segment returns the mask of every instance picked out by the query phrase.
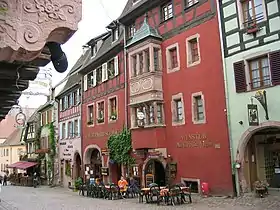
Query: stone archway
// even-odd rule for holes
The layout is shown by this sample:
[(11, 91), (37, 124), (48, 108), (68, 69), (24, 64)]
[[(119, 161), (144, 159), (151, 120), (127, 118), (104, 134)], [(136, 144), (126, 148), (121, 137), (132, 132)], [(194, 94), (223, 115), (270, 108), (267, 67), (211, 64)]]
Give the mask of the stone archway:
[(152, 158), (147, 158), (144, 162), (142, 168), (142, 186), (146, 186), (146, 173), (147, 167), (151, 162), (155, 162), (160, 164), (162, 167), (164, 171), (164, 178), (165, 176), (165, 171), (167, 164), (166, 160), (164, 158), (160, 157), (159, 158), (157, 157), (150, 157)]
[(103, 167), (104, 165), (104, 159), (102, 155), (101, 154), (101, 150), (99, 146), (97, 145), (90, 145), (85, 148), (83, 156), (84, 164), (90, 164), (91, 151), (92, 152), (94, 150), (98, 150), (101, 156), (101, 160)]
[(242, 135), (239, 141), (236, 154), (236, 161), (240, 163), (242, 168), (238, 169), (238, 177), (239, 185), (243, 193), (248, 191), (248, 184), (245, 178), (244, 173), (244, 166), (245, 160), (244, 160), (246, 148), (248, 144), (248, 143), (251, 139), (252, 136), (259, 131), (270, 128), (280, 128), (280, 122), (276, 121), (270, 121), (268, 122), (264, 122), (259, 124), (261, 125), (248, 128)]
[(84, 166), (86, 178), (94, 178), (98, 177), (100, 178), (102, 177), (101, 172), (101, 168), (104, 167), (105, 161), (103, 156), (102, 155), (100, 147), (97, 145), (90, 145), (88, 146), (87, 146), (84, 152)]
[(73, 168), (74, 172), (73, 176), (74, 180), (75, 180), (80, 177), (82, 177), (81, 169), (82, 165), (82, 162), (81, 157), (78, 151), (75, 151), (74, 156), (74, 166)]

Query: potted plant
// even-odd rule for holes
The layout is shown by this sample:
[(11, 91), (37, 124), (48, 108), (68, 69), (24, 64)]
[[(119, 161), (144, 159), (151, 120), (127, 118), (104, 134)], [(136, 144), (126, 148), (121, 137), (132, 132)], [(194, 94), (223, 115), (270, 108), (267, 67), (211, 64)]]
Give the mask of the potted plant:
[(268, 189), (269, 183), (268, 185), (267, 181), (257, 181), (254, 183), (255, 191), (256, 195), (257, 195), (262, 198), (264, 197), (264, 195), (268, 193)]
[(98, 118), (97, 121), (99, 123), (103, 123), (104, 122), (104, 118), (102, 117), (103, 118)]
[(74, 183), (74, 191), (77, 192), (83, 184), (82, 178), (80, 177), (76, 179)]
[(93, 121), (89, 121), (88, 123), (87, 121), (87, 125), (93, 125)]
[(116, 112), (113, 112), (110, 117), (111, 118), (109, 119), (113, 121), (117, 119), (117, 116)]

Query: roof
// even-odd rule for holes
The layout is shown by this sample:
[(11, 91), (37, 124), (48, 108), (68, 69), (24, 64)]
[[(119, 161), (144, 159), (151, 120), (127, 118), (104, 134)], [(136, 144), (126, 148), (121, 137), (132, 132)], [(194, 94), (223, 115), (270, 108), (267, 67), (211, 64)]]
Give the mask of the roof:
[(140, 1), (134, 4), (133, 3), (134, 0), (128, 0), (128, 1), (122, 13), (119, 18), (120, 19), (126, 16), (134, 10), (139, 7), (143, 4), (149, 1), (150, 0), (138, 0)]
[(21, 139), (22, 129), (18, 128), (6, 139), (6, 141), (2, 144), (0, 145), (3, 146), (12, 146), (21, 145)]
[(150, 26), (147, 20), (147, 15), (144, 20), (143, 24), (139, 30), (137, 30), (131, 41), (127, 44), (127, 47), (137, 43), (140, 41), (149, 37), (157, 38), (158, 39), (162, 39), (161, 35), (158, 32), (158, 31)]
[[(118, 46), (122, 43), (123, 43), (123, 36), (124, 31), (121, 27), (120, 29), (120, 35), (118, 40), (114, 42), (112, 42), (112, 35), (111, 33), (107, 36), (104, 37), (103, 42), (95, 57), (92, 58), (90, 53), (87, 53), (87, 57), (84, 63), (83, 67), (81, 67), (81, 71), (83, 71), (94, 63), (98, 61), (102, 58), (113, 49)], [(88, 51), (90, 51), (89, 49)]]
[(41, 110), (44, 105), (41, 105), (40, 107), (36, 109), (32, 115), (30, 117), (27, 122), (32, 122), (36, 121), (39, 114), (39, 112), (38, 114), (39, 110)]
[(47, 101), (44, 105), (40, 106), (37, 110), (39, 112), (49, 107), (50, 105), (51, 107), (54, 103), (54, 100), (49, 100), (51, 101)]
[(96, 44), (94, 43), (102, 39), (110, 33), (108, 32), (106, 32), (102, 34), (96, 37), (95, 37), (88, 42), (87, 41), (87, 45), (89, 45), (90, 46)]

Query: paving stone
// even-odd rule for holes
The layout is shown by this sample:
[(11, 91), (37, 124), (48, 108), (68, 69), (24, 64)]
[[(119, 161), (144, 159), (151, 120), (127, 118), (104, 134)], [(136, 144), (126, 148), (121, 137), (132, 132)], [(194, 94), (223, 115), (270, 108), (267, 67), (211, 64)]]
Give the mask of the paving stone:
[(147, 209), (160, 210), (180, 209), (195, 210), (223, 209), (230, 210), (252, 210), (250, 209), (259, 210), (280, 210), (280, 192), (272, 193), (268, 196), (264, 198), (257, 198), (252, 194), (247, 194), (244, 196), (236, 198), (214, 197), (202, 198), (195, 195), (193, 197), (193, 204), (187, 204), (173, 207), (169, 206), (162, 206), (143, 204), (139, 204), (137, 199), (113, 200), (115, 201), (83, 197), (67, 189), (59, 188), (51, 188), (45, 187), (33, 188), (8, 186), (7, 187), (3, 187), (0, 196), (2, 201), (0, 204), (0, 209), (19, 210), (113, 210), (143, 210)]

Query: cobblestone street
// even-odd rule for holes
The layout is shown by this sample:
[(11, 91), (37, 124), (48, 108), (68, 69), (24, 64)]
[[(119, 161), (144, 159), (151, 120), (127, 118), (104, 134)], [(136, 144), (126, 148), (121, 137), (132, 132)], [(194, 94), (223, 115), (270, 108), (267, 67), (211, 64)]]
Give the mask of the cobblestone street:
[(95, 199), (78, 196), (77, 193), (74, 193), (69, 190), (58, 188), (51, 189), (47, 187), (32, 188), (8, 186), (2, 188), (1, 197), (0, 209), (19, 210), (93, 210), (101, 209), (106, 210), (117, 209), (121, 210), (148, 209), (190, 209), (205, 210), (209, 209), (246, 210), (252, 209), (261, 210), (267, 209), (272, 210), (280, 210), (280, 198), (279, 193), (273, 192), (267, 198), (259, 199), (249, 194), (245, 196), (235, 199), (219, 197), (201, 198), (197, 196), (193, 196), (193, 204), (187, 204), (173, 207), (169, 206), (162, 206), (142, 204), (138, 204), (138, 200), (134, 199), (119, 200), (111, 201), (99, 199)]

